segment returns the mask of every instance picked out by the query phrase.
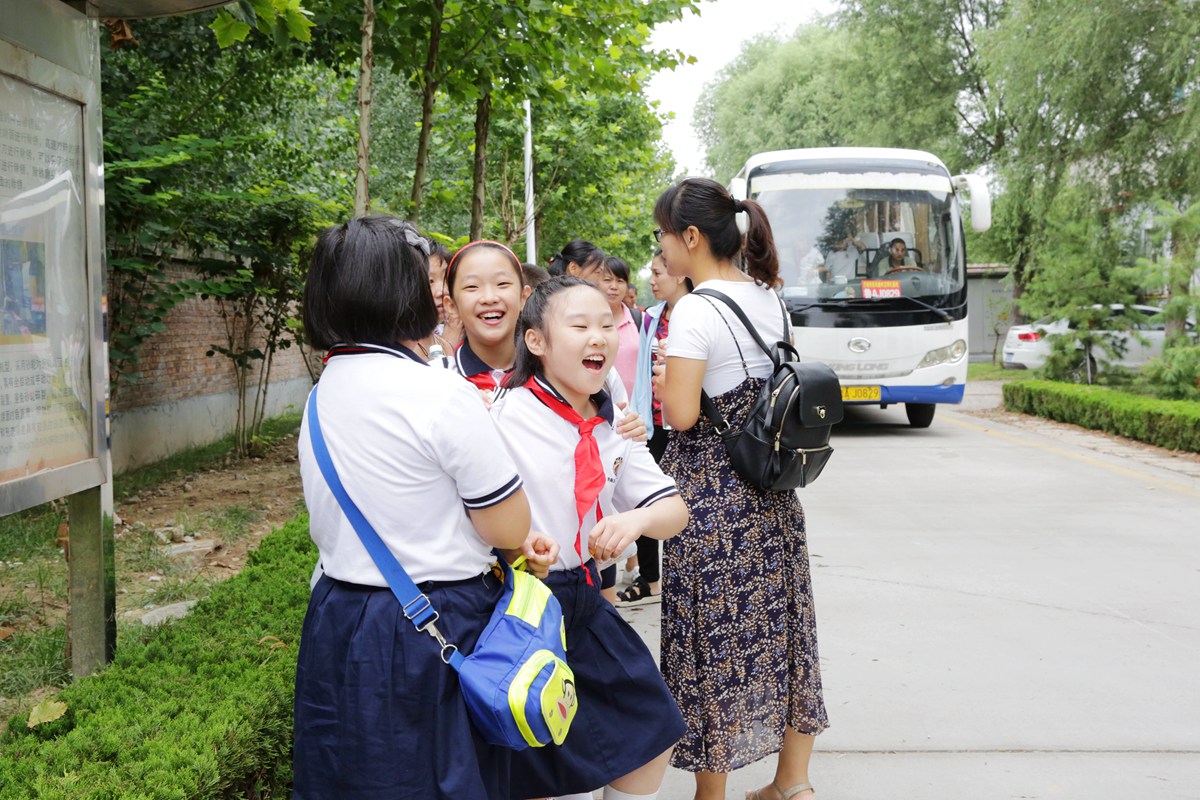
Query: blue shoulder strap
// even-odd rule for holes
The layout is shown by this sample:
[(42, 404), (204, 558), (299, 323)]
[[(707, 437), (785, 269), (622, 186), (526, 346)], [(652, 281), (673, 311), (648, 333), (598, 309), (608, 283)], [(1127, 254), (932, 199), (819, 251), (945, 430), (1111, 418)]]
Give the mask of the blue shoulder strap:
[(440, 616), (427, 597), (412, 580), (347, 493), (332, 462), (321, 430), (316, 403), (318, 386), (313, 388), (307, 404), (309, 431), (315, 457), (322, 474), (346, 516), (401, 606), (404, 614), (418, 630), (428, 632), (442, 647), (442, 659), (457, 669), (464, 659), (455, 646), (447, 643), (434, 624)]

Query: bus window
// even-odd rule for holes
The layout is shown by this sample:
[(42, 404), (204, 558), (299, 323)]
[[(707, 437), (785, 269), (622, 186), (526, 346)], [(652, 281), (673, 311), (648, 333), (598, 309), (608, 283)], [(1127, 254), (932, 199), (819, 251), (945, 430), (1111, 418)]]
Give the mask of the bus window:
[(751, 194), (763, 205), (771, 222), (778, 248), (784, 296), (821, 298), (864, 297), (881, 288), (871, 283), (888, 280), (887, 291), (934, 301), (943, 296), (961, 290), (965, 271), (956, 268), (959, 257), (957, 238), (953, 234), (949, 194), (930, 191), (889, 189), (790, 188), (777, 182), (756, 193), (752, 183)]

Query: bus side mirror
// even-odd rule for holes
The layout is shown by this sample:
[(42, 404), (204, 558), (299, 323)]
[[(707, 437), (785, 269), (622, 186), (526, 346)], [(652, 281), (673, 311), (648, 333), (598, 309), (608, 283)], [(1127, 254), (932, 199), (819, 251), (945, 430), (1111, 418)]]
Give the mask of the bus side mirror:
[(970, 197), (971, 215), (971, 226), (974, 231), (982, 233), (990, 229), (991, 225), (991, 202), (986, 180), (980, 176), (972, 173), (954, 176), (952, 180), (956, 191), (966, 191)]
[(747, 199), (747, 180), (742, 177), (736, 177), (731, 180), (728, 188), (733, 197), (739, 201)]
[[(741, 176), (732, 178), (729, 185), (729, 192), (736, 200), (741, 201), (747, 199), (748, 189), (747, 179)], [(736, 224), (741, 234), (745, 235), (748, 229), (748, 217), (742, 214), (737, 214), (735, 217)]]

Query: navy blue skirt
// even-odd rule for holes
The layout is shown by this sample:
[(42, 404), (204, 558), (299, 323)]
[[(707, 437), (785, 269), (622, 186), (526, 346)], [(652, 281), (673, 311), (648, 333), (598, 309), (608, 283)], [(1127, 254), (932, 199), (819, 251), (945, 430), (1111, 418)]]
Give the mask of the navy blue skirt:
[[(583, 568), (551, 573), (546, 582), (563, 608), (567, 639), (567, 660), (575, 674), (580, 706), (564, 744), (524, 750), (513, 754), (510, 798), (514, 800), (593, 791), (649, 762), (673, 746), (687, 729), (680, 713), (661, 676), (657, 664), (639, 636), (599, 594), (598, 586), (588, 586)], [(594, 562), (589, 562), (594, 582), (597, 578)]]
[[(438, 645), (428, 634), (416, 631), (389, 590), (344, 583), (322, 575), (311, 596), (300, 643), (295, 695), (294, 798), (301, 800), (381, 800), (459, 798), (496, 800), (507, 797), (511, 751), (484, 743), (470, 723), (455, 670), (442, 662)], [(464, 652), (470, 652), (489, 619), (501, 590), (490, 575), (459, 582), (422, 586), (440, 615), (438, 629)]]

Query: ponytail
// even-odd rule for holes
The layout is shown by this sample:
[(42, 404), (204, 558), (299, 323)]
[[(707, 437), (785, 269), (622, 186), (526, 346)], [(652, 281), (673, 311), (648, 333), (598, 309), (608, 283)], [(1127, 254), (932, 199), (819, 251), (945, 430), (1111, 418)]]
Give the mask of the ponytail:
[(555, 277), (565, 275), (569, 263), (575, 263), (581, 267), (585, 267), (588, 265), (604, 258), (604, 253), (600, 248), (588, 241), (581, 239), (574, 239), (564, 246), (560, 252), (556, 253), (548, 259), (548, 272)]
[(747, 199), (739, 204), (750, 220), (744, 241), (743, 252), (747, 273), (757, 281), (771, 288), (776, 288), (781, 282), (779, 275), (779, 261), (771, 227), (765, 211), (757, 201)]

